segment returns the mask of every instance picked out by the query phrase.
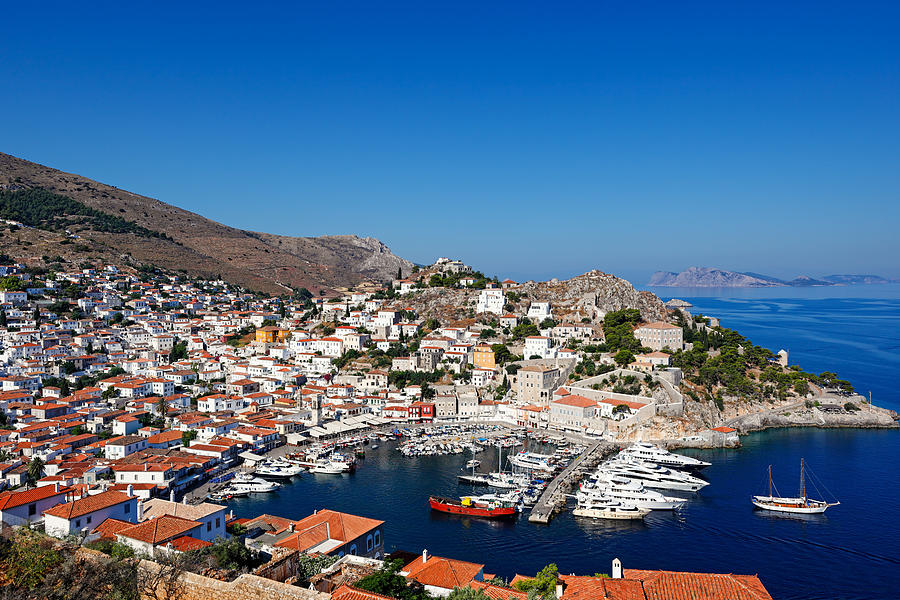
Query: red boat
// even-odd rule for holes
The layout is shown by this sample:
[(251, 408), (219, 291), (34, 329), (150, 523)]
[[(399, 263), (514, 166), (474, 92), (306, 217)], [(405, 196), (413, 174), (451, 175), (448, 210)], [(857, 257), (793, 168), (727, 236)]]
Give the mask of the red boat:
[(483, 504), (476, 504), (469, 497), (462, 500), (456, 500), (448, 498), (433, 496), (429, 496), (430, 509), (453, 514), (457, 514), (487, 518), (502, 518), (511, 517), (516, 514), (516, 510), (514, 506), (498, 502), (494, 502)]

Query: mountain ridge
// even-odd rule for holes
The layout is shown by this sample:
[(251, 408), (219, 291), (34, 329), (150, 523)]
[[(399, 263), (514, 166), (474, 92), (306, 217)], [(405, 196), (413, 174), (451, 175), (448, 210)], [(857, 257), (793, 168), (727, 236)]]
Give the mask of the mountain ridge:
[(681, 272), (657, 271), (651, 275), (648, 285), (662, 287), (805, 287), (862, 284), (881, 284), (892, 283), (896, 281), (876, 275), (832, 275), (816, 278), (806, 275), (800, 275), (791, 280), (787, 280), (752, 272), (739, 272), (707, 267), (690, 267)]
[(397, 270), (408, 274), (414, 266), (411, 262), (396, 255), (380, 240), (352, 235), (312, 237), (295, 237), (251, 232), (229, 226), (167, 203), (0, 152), (0, 190), (12, 191), (40, 189), (75, 200), (91, 209), (136, 225), (135, 232), (144, 229), (160, 233), (156, 238), (125, 232), (98, 231), (82, 224), (76, 224), (77, 246), (83, 247), (83, 257), (72, 253), (64, 245), (73, 241), (71, 236), (52, 230), (29, 231), (21, 228), (13, 235), (2, 235), (0, 251), (17, 260), (32, 264), (44, 257), (62, 257), (68, 260), (131, 261), (204, 276), (221, 275), (224, 280), (255, 290), (279, 294), (305, 287), (315, 293), (358, 284), (365, 281), (384, 282), (396, 276)]

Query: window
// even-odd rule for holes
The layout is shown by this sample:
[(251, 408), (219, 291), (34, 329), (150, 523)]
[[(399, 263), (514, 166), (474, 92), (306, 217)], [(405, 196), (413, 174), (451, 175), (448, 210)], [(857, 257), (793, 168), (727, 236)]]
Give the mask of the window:
[(33, 503), (28, 506), (28, 516), (32, 516), (36, 514), (36, 504)]
[(356, 544), (352, 544), (350, 548), (350, 554), (354, 555), (358, 554), (358, 548)]
[(379, 530), (374, 533), (374, 545), (377, 547), (381, 545), (380, 536), (380, 530)]
[(92, 520), (92, 516), (88, 516), (86, 519), (86, 524), (91, 524)]
[(218, 529), (220, 526), (220, 518), (217, 517), (215, 523), (216, 528)]
[(81, 520), (79, 519), (75, 521), (75, 526), (76, 528), (80, 528), (81, 526)]
[(212, 522), (211, 521), (206, 523), (206, 528), (207, 532), (211, 531), (212, 526)]
[(126, 514), (130, 513), (130, 503), (126, 503), (124, 507), (124, 511)]

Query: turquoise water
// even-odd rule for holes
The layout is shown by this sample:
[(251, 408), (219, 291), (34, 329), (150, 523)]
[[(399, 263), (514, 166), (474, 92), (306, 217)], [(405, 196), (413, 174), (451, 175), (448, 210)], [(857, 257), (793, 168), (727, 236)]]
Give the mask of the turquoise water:
[[(900, 512), (900, 434), (896, 431), (836, 430), (770, 430), (744, 437), (742, 449), (691, 452), (713, 463), (703, 474), (712, 482), (678, 514), (654, 512), (642, 523), (606, 523), (580, 519), (564, 512), (547, 526), (535, 526), (522, 519), (507, 524), (431, 513), (426, 504), (427, 494), (459, 495), (472, 489), (458, 486), (455, 479), (465, 460), (463, 456), (402, 458), (389, 443), (369, 452), (356, 474), (343, 476), (306, 475), (274, 494), (236, 501), (231, 504), (239, 516), (251, 516), (265, 512), (298, 518), (325, 507), (385, 519), (385, 548), (421, 551), (484, 563), (486, 571), (511, 576), (515, 573), (533, 573), (549, 562), (556, 562), (563, 573), (608, 572), (612, 558), (620, 557), (626, 568), (689, 570), (759, 574), (774, 598), (897, 598), (900, 587), (900, 529), (893, 521)], [(764, 346), (790, 349), (792, 361), (811, 371), (833, 370), (871, 394), (876, 403), (900, 409), (894, 385), (900, 336), (900, 298), (821, 298), (816, 288), (806, 297), (765, 297), (756, 289), (757, 297), (690, 296), (666, 291), (665, 297), (680, 296)], [(774, 517), (753, 510), (748, 499), (763, 483), (766, 465), (774, 465), (776, 482), (783, 494), (797, 490), (799, 458), (804, 457), (824, 486), (843, 502), (825, 515), (805, 518)], [(485, 468), (497, 460), (494, 450), (479, 455)]]

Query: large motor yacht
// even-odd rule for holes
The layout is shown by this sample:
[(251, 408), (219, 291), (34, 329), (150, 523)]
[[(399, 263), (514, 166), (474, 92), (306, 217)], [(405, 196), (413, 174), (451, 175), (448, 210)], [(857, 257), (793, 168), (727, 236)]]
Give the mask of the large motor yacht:
[(646, 487), (660, 489), (676, 490), (694, 492), (698, 491), (710, 483), (685, 472), (629, 457), (613, 459), (603, 465), (603, 470), (610, 473), (627, 477), (631, 479), (640, 481)]
[(645, 489), (640, 483), (626, 478), (601, 474), (596, 479), (585, 481), (576, 496), (580, 503), (594, 497), (602, 497), (623, 502), (651, 510), (673, 510), (681, 507), (687, 501), (682, 498), (665, 496), (658, 491)]
[(633, 457), (645, 461), (650, 462), (670, 468), (681, 469), (701, 469), (709, 466), (710, 463), (686, 456), (672, 453), (653, 444), (641, 442), (637, 442), (621, 451), (620, 456)]

